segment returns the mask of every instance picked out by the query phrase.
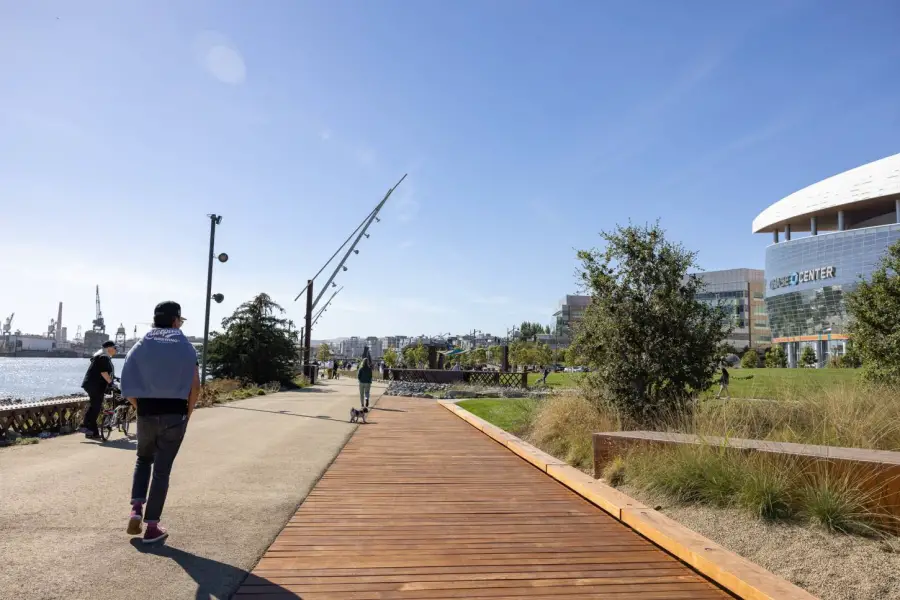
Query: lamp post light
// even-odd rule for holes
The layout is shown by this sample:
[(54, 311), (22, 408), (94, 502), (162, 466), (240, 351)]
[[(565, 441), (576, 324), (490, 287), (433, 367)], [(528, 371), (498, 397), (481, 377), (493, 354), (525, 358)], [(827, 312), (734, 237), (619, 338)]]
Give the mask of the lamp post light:
[(207, 215), (210, 219), (210, 238), (208, 264), (208, 271), (205, 310), (203, 347), (203, 358), (201, 376), (201, 385), (206, 386), (208, 340), (209, 336), (210, 305), (210, 301), (213, 300), (218, 304), (224, 300), (224, 295), (220, 293), (212, 294), (212, 279), (214, 259), (222, 263), (228, 262), (229, 256), (225, 253), (220, 253), (217, 257), (214, 252), (215, 232), (217, 225), (221, 224), (222, 216), (214, 214)]

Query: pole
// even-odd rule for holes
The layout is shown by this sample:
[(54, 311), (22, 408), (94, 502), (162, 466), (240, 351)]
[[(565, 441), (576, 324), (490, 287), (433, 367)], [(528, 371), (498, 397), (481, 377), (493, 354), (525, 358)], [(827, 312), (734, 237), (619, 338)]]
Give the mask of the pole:
[[(383, 199), (373, 211), (351, 246), (348, 249), (330, 277), (323, 287), (321, 292), (320, 292), (311, 306), (316, 306), (346, 261), (368, 229), (372, 222), (376, 219), (378, 214), (393, 192), (408, 175), (405, 174), (393, 187), (389, 189)], [(310, 286), (312, 281), (310, 279)]]
[(210, 237), (208, 263), (208, 271), (205, 310), (205, 316), (203, 346), (203, 357), (201, 379), (201, 386), (206, 386), (207, 362), (207, 355), (209, 331), (210, 310), (214, 253), (214, 248), (215, 230), (218, 216), (213, 213), (210, 217)]
[(305, 319), (305, 335), (303, 351), (303, 362), (304, 374), (312, 381), (313, 376), (310, 362), (311, 342), (312, 311), (313, 309), (313, 280), (308, 280), (307, 289), (307, 297)]

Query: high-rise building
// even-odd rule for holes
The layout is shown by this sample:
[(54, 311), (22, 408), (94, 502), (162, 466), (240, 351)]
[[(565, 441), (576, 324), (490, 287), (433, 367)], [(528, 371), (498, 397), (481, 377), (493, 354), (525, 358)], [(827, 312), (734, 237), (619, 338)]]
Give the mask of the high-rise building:
[(703, 291), (697, 295), (697, 299), (711, 305), (725, 307), (731, 317), (732, 334), (724, 341), (742, 353), (748, 347), (765, 348), (771, 345), (772, 340), (765, 300), (765, 280), (764, 271), (756, 269), (740, 268), (726, 270), (702, 272), (697, 274), (705, 284)]

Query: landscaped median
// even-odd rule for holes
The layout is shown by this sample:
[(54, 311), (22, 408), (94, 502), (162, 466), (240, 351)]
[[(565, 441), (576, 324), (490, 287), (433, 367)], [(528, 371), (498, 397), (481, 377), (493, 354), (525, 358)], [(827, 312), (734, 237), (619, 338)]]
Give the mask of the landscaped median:
[(622, 493), (473, 414), (451, 402), (439, 401), (441, 405), (513, 452), (659, 546), (693, 567), (702, 574), (742, 598), (756, 600), (814, 600), (814, 596), (751, 562), (744, 559)]

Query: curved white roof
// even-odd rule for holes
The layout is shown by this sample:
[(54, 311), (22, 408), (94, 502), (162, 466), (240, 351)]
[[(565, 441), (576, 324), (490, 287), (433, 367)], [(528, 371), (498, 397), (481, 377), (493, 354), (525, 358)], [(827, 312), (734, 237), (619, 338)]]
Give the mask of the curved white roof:
[(891, 195), (900, 194), (900, 154), (895, 154), (831, 177), (809, 186), (782, 199), (762, 211), (753, 221), (752, 228), (754, 233), (773, 231), (787, 223), (821, 213), (835, 213), (840, 208)]

